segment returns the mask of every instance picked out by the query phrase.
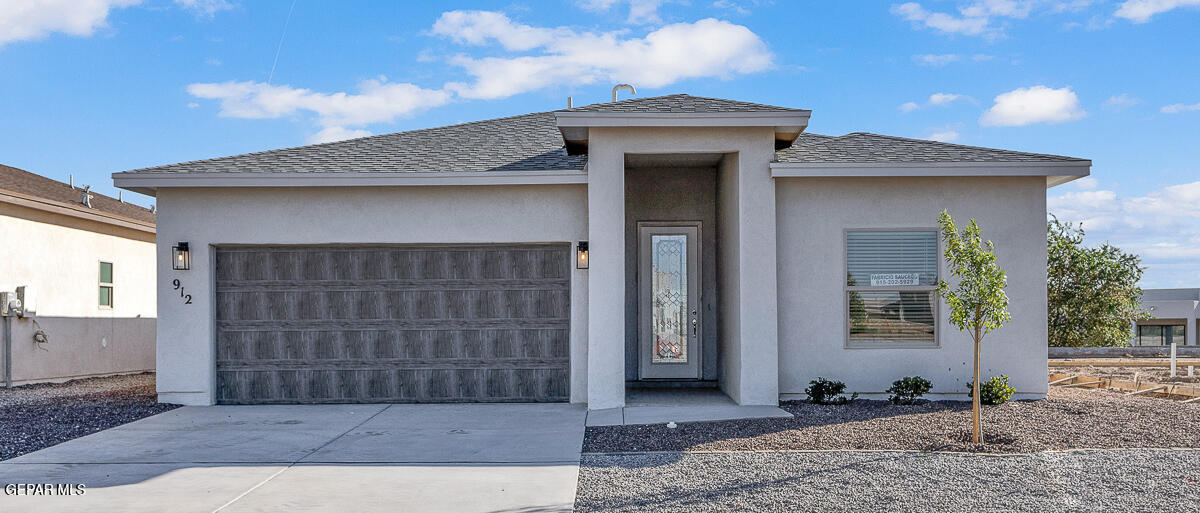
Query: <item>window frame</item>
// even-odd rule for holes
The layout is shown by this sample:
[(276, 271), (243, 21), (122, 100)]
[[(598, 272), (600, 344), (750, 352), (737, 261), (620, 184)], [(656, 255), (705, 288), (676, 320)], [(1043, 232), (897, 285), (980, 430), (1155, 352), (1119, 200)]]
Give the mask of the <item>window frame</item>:
[[(941, 349), (941, 299), (937, 292), (936, 282), (941, 279), (943, 272), (943, 244), (938, 227), (924, 227), (864, 227), (844, 228), (841, 235), (842, 251), (842, 264), (840, 278), (842, 287), (843, 349)], [(933, 232), (935, 235), (937, 258), (935, 285), (897, 286), (889, 287), (849, 286), (845, 277), (849, 275), (849, 253), (848, 234), (853, 232)], [(933, 318), (933, 342), (902, 342), (898, 341), (856, 342), (851, 340), (850, 303), (850, 292), (928, 292), (934, 295), (931, 314)]]
[[(1186, 346), (1188, 327), (1187, 319), (1177, 318), (1156, 318), (1135, 322), (1134, 335), (1134, 347), (1160, 347), (1165, 348), (1170, 347), (1166, 342), (1167, 337), (1165, 332), (1167, 328), (1178, 327), (1183, 328), (1182, 341), (1176, 344), (1182, 346)], [(1157, 345), (1145, 345), (1141, 344), (1141, 330), (1143, 328), (1156, 327), (1161, 330), (1158, 336), (1161, 343)]]
[[(110, 261), (99, 260), (97, 268), (97, 280), (98, 284), (97, 293), (97, 298), (98, 308), (108, 310), (114, 308), (115, 300), (114, 295), (115, 265)], [(107, 305), (100, 302), (100, 291), (106, 288), (108, 289), (108, 303)], [(104, 264), (108, 264), (110, 277), (111, 281), (107, 282), (103, 281), (103, 268)]]

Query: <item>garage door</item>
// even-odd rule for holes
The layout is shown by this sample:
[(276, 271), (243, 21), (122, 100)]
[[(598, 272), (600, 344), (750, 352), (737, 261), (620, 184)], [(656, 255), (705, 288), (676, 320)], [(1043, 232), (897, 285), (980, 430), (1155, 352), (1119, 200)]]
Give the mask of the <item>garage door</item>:
[(216, 250), (216, 352), (217, 402), (228, 404), (392, 402), (547, 402), (568, 400), (570, 247), (565, 245), (480, 245), (470, 246), (231, 246)]

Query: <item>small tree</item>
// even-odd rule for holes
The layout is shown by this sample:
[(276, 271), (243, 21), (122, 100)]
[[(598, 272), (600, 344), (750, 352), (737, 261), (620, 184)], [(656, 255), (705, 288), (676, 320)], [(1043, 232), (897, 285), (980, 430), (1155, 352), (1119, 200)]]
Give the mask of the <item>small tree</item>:
[(950, 322), (962, 331), (971, 331), (974, 342), (974, 372), (972, 397), (973, 443), (981, 444), (980, 397), (980, 364), (981, 342), (986, 334), (1000, 327), (1011, 318), (1007, 310), (1008, 299), (1005, 293), (1006, 281), (1005, 273), (997, 263), (992, 242), (981, 242), (981, 230), (973, 218), (969, 225), (960, 231), (956, 226), (953, 219), (945, 210), (939, 216), (939, 224), (945, 245), (945, 257), (951, 274), (960, 279), (957, 288), (952, 290), (947, 281), (939, 280), (938, 290), (950, 309)]
[(1052, 217), (1048, 224), (1048, 263), (1047, 276), (1049, 345), (1059, 347), (1095, 346), (1104, 347), (1128, 346), (1133, 321), (1145, 319), (1148, 315), (1139, 304), (1143, 292), (1138, 285), (1144, 270), (1137, 255), (1125, 252), (1107, 243), (1091, 248), (1083, 246), (1084, 230)]

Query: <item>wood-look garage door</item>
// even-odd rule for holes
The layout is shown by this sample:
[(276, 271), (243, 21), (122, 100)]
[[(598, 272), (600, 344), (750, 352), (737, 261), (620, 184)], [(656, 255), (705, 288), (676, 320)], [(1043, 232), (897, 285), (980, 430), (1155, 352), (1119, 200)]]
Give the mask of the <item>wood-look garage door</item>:
[(228, 246), (216, 250), (216, 344), (217, 402), (228, 404), (387, 402), (544, 402), (568, 400), (570, 247), (565, 245), (480, 245), (474, 246)]

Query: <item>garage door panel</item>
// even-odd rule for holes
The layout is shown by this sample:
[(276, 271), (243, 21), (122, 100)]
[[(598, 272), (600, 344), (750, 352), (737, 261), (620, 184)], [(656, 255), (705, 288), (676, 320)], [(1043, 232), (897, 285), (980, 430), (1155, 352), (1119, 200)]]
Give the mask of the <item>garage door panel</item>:
[(217, 351), (218, 401), (226, 403), (560, 401), (568, 399), (570, 251), (566, 245), (526, 245), (522, 246), (236, 247), (217, 249)]

